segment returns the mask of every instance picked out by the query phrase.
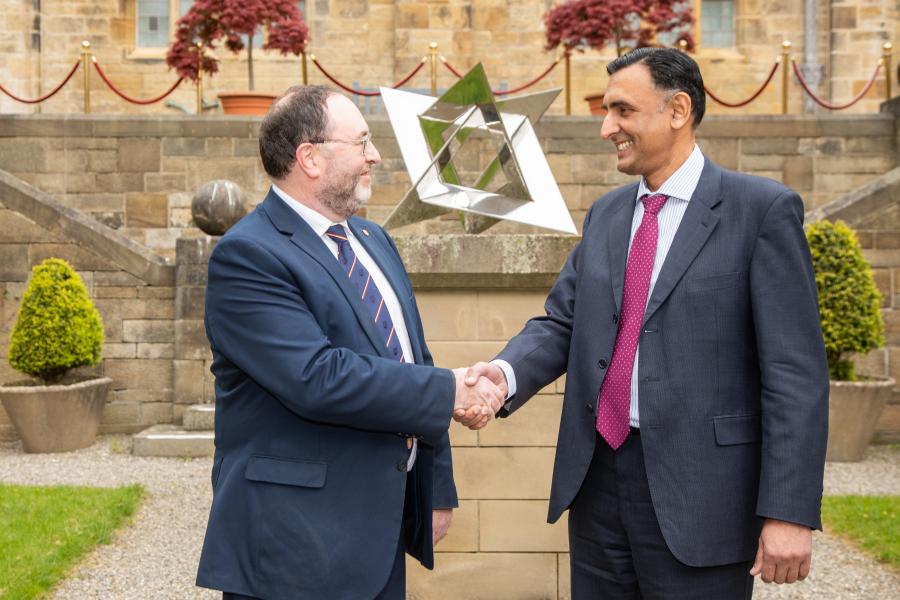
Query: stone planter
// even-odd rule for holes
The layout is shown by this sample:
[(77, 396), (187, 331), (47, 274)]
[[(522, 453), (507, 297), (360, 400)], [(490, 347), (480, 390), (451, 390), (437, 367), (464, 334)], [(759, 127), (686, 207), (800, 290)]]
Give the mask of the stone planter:
[(0, 400), (21, 438), (25, 452), (35, 453), (62, 452), (88, 447), (94, 442), (112, 380), (108, 378), (95, 378), (68, 384), (46, 386), (32, 385), (28, 382), (18, 382), (0, 386)]
[(244, 92), (219, 92), (218, 97), (226, 115), (264, 115), (267, 111), (277, 96), (272, 94), (246, 91)]
[(830, 381), (829, 416), (829, 428), (826, 461), (861, 461), (867, 447), (872, 440), (879, 417), (895, 386), (894, 379), (880, 380), (847, 382), (843, 381)]

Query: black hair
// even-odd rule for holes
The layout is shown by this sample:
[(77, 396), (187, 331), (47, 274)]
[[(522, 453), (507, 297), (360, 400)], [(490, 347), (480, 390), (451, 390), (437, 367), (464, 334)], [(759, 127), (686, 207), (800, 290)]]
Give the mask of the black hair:
[(638, 63), (644, 64), (649, 70), (655, 86), (660, 90), (685, 93), (691, 98), (693, 121), (692, 127), (696, 128), (701, 122), (705, 112), (705, 102), (706, 96), (702, 76), (698, 65), (689, 55), (676, 49), (645, 47), (633, 50), (611, 61), (606, 68), (609, 76), (622, 69)]

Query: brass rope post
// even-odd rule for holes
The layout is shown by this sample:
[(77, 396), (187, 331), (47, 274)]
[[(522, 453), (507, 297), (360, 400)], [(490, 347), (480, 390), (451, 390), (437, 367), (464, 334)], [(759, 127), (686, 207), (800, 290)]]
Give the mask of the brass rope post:
[(303, 85), (308, 85), (308, 75), (307, 56), (307, 52), (308, 40), (304, 42), (302, 52), (302, 79)]
[(885, 70), (884, 74), (885, 78), (885, 100), (887, 101), (891, 99), (891, 81), (892, 59), (892, 43), (888, 42), (883, 44), (883, 50), (882, 63)]
[(82, 47), (81, 57), (83, 74), (83, 107), (84, 113), (90, 113), (90, 66), (91, 62), (90, 41), (84, 40), (81, 45)]
[(436, 97), (437, 93), (437, 50), (438, 46), (436, 42), (432, 41), (429, 45), (429, 52), (431, 72), (431, 95)]
[(683, 53), (687, 53), (688, 42), (684, 39), (680, 39), (678, 42), (679, 50)]
[(564, 56), (565, 62), (565, 115), (571, 115), (571, 76), (570, 53), (567, 49)]
[(196, 42), (195, 45), (198, 56), (198, 69), (196, 85), (196, 113), (198, 116), (202, 115), (203, 107), (202, 101), (203, 97), (202, 74), (202, 68), (203, 50), (201, 42)]
[(781, 62), (782, 74), (782, 114), (788, 114), (788, 88), (790, 80), (790, 50), (792, 45), (790, 41), (785, 40), (782, 44)]

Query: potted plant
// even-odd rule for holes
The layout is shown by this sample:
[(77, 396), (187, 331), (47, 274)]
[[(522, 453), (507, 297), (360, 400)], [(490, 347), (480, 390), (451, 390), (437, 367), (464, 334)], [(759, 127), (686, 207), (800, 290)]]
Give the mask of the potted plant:
[(65, 260), (51, 258), (34, 267), (11, 334), (8, 359), (12, 367), (33, 378), (0, 386), (0, 399), (21, 438), (26, 452), (62, 452), (90, 446), (94, 441), (112, 379), (67, 375), (72, 368), (99, 365), (104, 337), (101, 319), (82, 280)]
[[(587, 48), (601, 50), (613, 42), (617, 56), (634, 48), (655, 45), (658, 32), (679, 32), (679, 39), (685, 39), (689, 50), (694, 49), (694, 42), (689, 30), (693, 20), (689, 3), (678, 0), (569, 0), (550, 9), (544, 16), (546, 42), (545, 49), (552, 50), (562, 45), (566, 52), (577, 50), (582, 52)], [(602, 107), (603, 93), (585, 95), (591, 109), (591, 114), (604, 114)]]
[(243, 92), (219, 92), (219, 98), (226, 114), (264, 114), (276, 96), (272, 94), (256, 93), (253, 65), (253, 37), (263, 26), (267, 32), (266, 42), (261, 46), (265, 50), (276, 49), (283, 55), (291, 53), (298, 57), (303, 51), (308, 38), (308, 29), (294, 0), (196, 0), (186, 14), (178, 21), (175, 36), (166, 56), (166, 63), (184, 78), (197, 81), (199, 68), (210, 76), (218, 71), (218, 60), (204, 50), (214, 50), (217, 42), (224, 38), (224, 47), (236, 54), (246, 47), (249, 91)]
[(854, 232), (841, 221), (832, 222), (823, 220), (810, 225), (807, 232), (818, 292), (820, 316), (830, 376), (829, 425), (827, 459), (837, 461), (860, 460), (872, 438), (877, 422), (895, 384), (892, 379), (867, 379), (856, 374), (853, 356), (866, 353), (884, 345), (884, 325), (881, 310), (882, 299), (875, 283), (870, 266), (863, 254)]

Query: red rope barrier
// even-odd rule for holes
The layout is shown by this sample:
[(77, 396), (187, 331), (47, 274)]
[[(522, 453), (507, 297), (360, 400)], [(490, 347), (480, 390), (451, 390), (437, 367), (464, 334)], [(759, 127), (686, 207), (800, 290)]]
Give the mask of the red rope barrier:
[(747, 105), (756, 99), (766, 88), (773, 78), (779, 66), (779, 62), (777, 60), (773, 65), (768, 76), (762, 85), (754, 94), (744, 101), (735, 103), (731, 103), (723, 100), (714, 95), (709, 89), (704, 86), (705, 91), (713, 100), (722, 105), (731, 108), (739, 108)]
[(464, 76), (452, 66), (448, 62), (445, 57), (441, 56), (440, 59), (445, 66), (452, 74), (458, 78), (462, 78)]
[(33, 104), (43, 102), (51, 97), (61, 90), (68, 82), (77, 70), (81, 62), (80, 60), (75, 63), (70, 71), (62, 81), (61, 83), (48, 93), (36, 99), (27, 99), (16, 96), (0, 84), (0, 90), (14, 100), (22, 103)]
[[(527, 83), (518, 87), (508, 90), (492, 90), (492, 94), (496, 96), (504, 96), (522, 91), (536, 84), (548, 75), (559, 63), (562, 59), (557, 59), (543, 72), (535, 78)], [(448, 62), (445, 57), (441, 56), (440, 59), (445, 66), (452, 74), (458, 78), (462, 78), (463, 75), (451, 65)]]
[[(369, 97), (373, 97), (382, 95), (379, 91), (372, 92), (361, 90), (357, 90), (344, 84), (339, 81), (323, 68), (316, 58), (312, 57), (311, 59), (314, 65), (320, 70), (323, 75), (333, 83), (342, 89), (352, 94)], [(425, 65), (426, 59), (423, 57), (419, 63), (412, 71), (399, 81), (390, 87), (394, 89), (398, 88), (404, 85), (416, 75)]]
[(824, 108), (831, 110), (840, 110), (848, 108), (860, 101), (869, 91), (874, 84), (882, 67), (881, 62), (877, 65), (874, 73), (868, 82), (858, 95), (848, 102), (842, 105), (832, 104), (817, 97), (810, 88), (801, 73), (795, 61), (791, 60), (794, 73), (802, 87), (812, 100)]
[(100, 77), (113, 92), (121, 98), (131, 103), (139, 105), (149, 105), (161, 101), (173, 92), (185, 78), (181, 77), (164, 93), (154, 98), (143, 100), (130, 97), (125, 94), (116, 88), (106, 75), (94, 57), (93, 64)]

